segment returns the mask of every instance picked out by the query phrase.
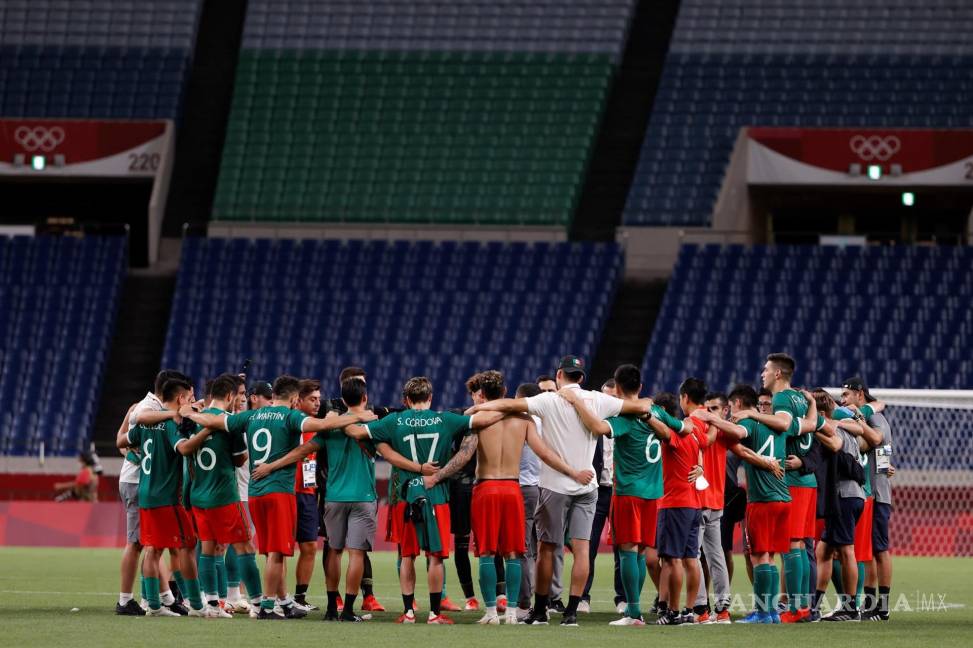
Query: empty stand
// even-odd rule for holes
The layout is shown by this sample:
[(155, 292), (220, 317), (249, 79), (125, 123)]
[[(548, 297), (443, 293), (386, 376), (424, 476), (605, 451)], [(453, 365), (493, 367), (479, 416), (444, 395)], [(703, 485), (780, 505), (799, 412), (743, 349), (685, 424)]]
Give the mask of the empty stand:
[(118, 296), (125, 273), (127, 242), (123, 237), (52, 238), (48, 237), (0, 237), (0, 348), (0, 455), (37, 454), (43, 441), (48, 455), (71, 455), (87, 447), (98, 402), (103, 371), (113, 331)]
[(790, 353), (797, 360), (796, 386), (833, 386), (853, 375), (862, 375), (870, 385), (886, 388), (973, 389), (973, 363), (965, 343), (973, 333), (973, 247), (935, 247), (703, 246), (687, 245), (682, 247), (643, 366), (646, 387), (674, 390), (684, 378), (693, 375), (703, 378), (712, 388), (722, 390), (737, 382), (757, 384), (767, 353), (779, 351)]
[(959, 0), (915, 4), (897, 0), (867, 0), (852, 4), (830, 1), (765, 2), (756, 0), (688, 0), (682, 3), (671, 47), (625, 211), (626, 225), (707, 225), (738, 131), (746, 126), (859, 127), (919, 127), (952, 128), (973, 126), (973, 82), (968, 72), (973, 60), (973, 45), (968, 37), (973, 21), (973, 4)]
[(631, 10), (632, 0), (521, 3), (464, 1), (450, 4), (429, 1), (361, 3), (331, 0), (324, 2), (250, 2), (214, 210), (217, 220), (245, 220), (524, 224), (563, 225), (570, 221)]
[(541, 243), (536, 244), (259, 240), (190, 238), (185, 241), (163, 364), (184, 370), (199, 381), (238, 367), (246, 357), (253, 360), (252, 377), (271, 379), (281, 373), (322, 378), (326, 395), (337, 396), (337, 374), (345, 365), (361, 365), (369, 371), (369, 399), (376, 404), (399, 404), (403, 382), (412, 375), (428, 375), (434, 382), (436, 407), (467, 404), (464, 382), (475, 371), (493, 368), (504, 371), (511, 393), (520, 382), (554, 370), (561, 354), (574, 353), (592, 358), (622, 270), (622, 252), (617, 244)]
[(156, 2), (143, 2), (116, 0), (8, 0), (0, 5), (0, 114), (7, 117), (162, 118), (177, 118), (188, 69), (201, 0), (171, 0)]

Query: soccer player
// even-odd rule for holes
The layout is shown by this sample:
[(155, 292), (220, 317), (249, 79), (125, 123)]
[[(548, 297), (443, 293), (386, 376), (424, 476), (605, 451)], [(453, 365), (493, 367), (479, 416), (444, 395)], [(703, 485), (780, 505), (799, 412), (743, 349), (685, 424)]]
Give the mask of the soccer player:
[[(470, 540), (472, 531), (471, 510), (476, 467), (476, 460), (471, 460), (450, 477), (448, 484), (451, 532), (454, 539), (454, 559), (457, 576), (466, 600), (463, 610), (474, 611), (481, 609), (476, 598), (472, 580), (472, 571), (469, 555)], [(480, 386), (480, 374), (475, 374), (466, 380), (466, 389), (474, 405), (485, 401)], [(444, 604), (443, 609), (450, 610)]]
[[(188, 514), (179, 502), (181, 467), (180, 446), (191, 443), (179, 435), (177, 424), (171, 420), (150, 424), (144, 417), (155, 412), (143, 411), (136, 414), (136, 426), (124, 433), (120, 430), (116, 438), (116, 446), (121, 449), (133, 447), (139, 448), (141, 454), (139, 488), (140, 526), (140, 544), (146, 549), (143, 564), (145, 597), (149, 604), (147, 616), (181, 616), (163, 605), (160, 597), (159, 562), (165, 549), (178, 550), (179, 561), (191, 606), (189, 616), (206, 616), (203, 608), (193, 551), (197, 541)], [(179, 379), (166, 380), (161, 391), (163, 406), (174, 413), (192, 401), (192, 388), (189, 383)]]
[[(298, 446), (302, 433), (336, 429), (355, 423), (374, 420), (375, 415), (369, 412), (321, 419), (309, 417), (296, 408), (300, 387), (298, 379), (286, 375), (276, 378), (273, 387), (273, 400), (271, 406), (230, 415), (221, 415), (187, 412), (187, 416), (198, 424), (211, 429), (224, 430), (232, 435), (245, 435), (251, 468), (280, 458)], [(284, 571), (284, 558), (293, 554), (294, 531), (296, 524), (296, 502), (294, 497), (295, 471), (290, 465), (266, 479), (250, 482), (248, 503), (255, 529), (260, 553), (266, 556), (263, 590), (265, 594), (257, 618), (269, 620), (303, 617), (306, 613), (294, 608), (293, 601), (286, 593), (286, 579)], [(275, 612), (274, 594), (282, 613)]]
[[(240, 573), (240, 567), (234, 547), (230, 545), (226, 550), (224, 557), (224, 563), (227, 585), (226, 605), (234, 612), (249, 613), (252, 609), (247, 599), (241, 593), (240, 586), (242, 579)], [(248, 492), (250, 476), (248, 461), (243, 463), (235, 469), (236, 487), (251, 536), (251, 544), (256, 545), (255, 533), (248, 507)], [(229, 412), (234, 414), (242, 411), (246, 411), (248, 407), (248, 394), (245, 374), (238, 374), (238, 384), (236, 396), (233, 400)]]
[[(548, 601), (548, 610), (562, 614), (566, 608), (561, 600), (562, 589), (562, 577), (564, 561), (564, 551), (556, 551), (554, 557)], [(542, 393), (552, 393), (558, 390), (557, 382), (554, 376), (545, 374), (537, 377), (535, 382)], [(537, 533), (536, 521), (532, 523), (531, 532), (536, 546), (538, 544), (536, 537)], [(539, 434), (543, 428), (538, 427)], [(539, 417), (533, 416), (539, 421)], [(536, 554), (535, 556), (535, 568), (536, 566)]]
[[(561, 626), (576, 626), (578, 609), (589, 568), (589, 541), (597, 498), (595, 482), (583, 485), (549, 467), (541, 466), (536, 526), (540, 547), (537, 564), (535, 606), (525, 620), (526, 624), (546, 624), (551, 579), (555, 553), (562, 551), (566, 540), (570, 540), (573, 558), (570, 598), (562, 617)], [(490, 411), (506, 413), (527, 413), (540, 417), (544, 425), (544, 441), (575, 470), (593, 470), (592, 461), (596, 446), (596, 438), (582, 423), (573, 406), (558, 393), (543, 393), (528, 399), (500, 399), (475, 406), (472, 411)], [(581, 390), (579, 396), (602, 419), (623, 414), (646, 414), (652, 401), (626, 402), (599, 392), (580, 389), (585, 376), (585, 366), (581, 358), (569, 355), (562, 358), (556, 376), (557, 385), (562, 389)]]
[[(521, 414), (504, 418), (480, 430), (475, 438), (477, 442), (476, 484), (472, 501), (472, 524), (476, 555), (479, 560), (479, 581), (486, 611), (479, 624), (498, 625), (500, 621), (497, 604), (497, 579), (496, 556), (506, 559), (507, 591), (512, 602), (519, 599), (521, 559), (526, 550), (525, 535), (524, 506), (519, 484), (520, 460), (525, 443), (549, 466), (582, 485), (589, 483), (595, 475), (590, 469), (576, 470), (565, 462), (540, 439), (530, 416)], [(478, 385), (485, 402), (495, 401), (507, 395), (502, 373), (491, 370), (478, 374)], [(443, 468), (423, 480), (427, 489), (431, 489), (462, 466), (464, 454), (458, 453)], [(509, 606), (505, 614), (506, 624), (518, 624), (516, 610)]]
[[(394, 525), (399, 525), (395, 534), (398, 539), (401, 562), (399, 573), (405, 611), (398, 619), (398, 623), (416, 623), (413, 607), (415, 582), (415, 559), (422, 548), (429, 558), (428, 577), (430, 604), (428, 624), (451, 625), (453, 621), (441, 613), (443, 578), (443, 559), (449, 556), (449, 521), (448, 492), (444, 484), (437, 484), (433, 489), (426, 489), (420, 473), (407, 471), (402, 474), (401, 499), (392, 513)], [(408, 409), (403, 412), (397, 412), (365, 425), (348, 425), (344, 430), (347, 435), (359, 440), (370, 439), (377, 443), (387, 443), (396, 451), (418, 464), (446, 464), (452, 455), (451, 448), (454, 438), (498, 421), (500, 417), (495, 415), (466, 416), (431, 410), (432, 384), (427, 377), (413, 377), (406, 382), (403, 389), (403, 400)], [(459, 453), (468, 461), (475, 451), (476, 437), (471, 436), (462, 445)], [(411, 522), (407, 523), (405, 516), (408, 508)]]
[[(316, 488), (316, 458), (310, 454), (300, 462), (295, 470), (295, 492), (297, 512), (297, 524), (295, 536), (299, 551), (295, 572), (296, 579), (294, 600), (296, 604), (306, 611), (317, 610), (317, 606), (307, 603), (306, 594), (313, 575), (319, 530), (319, 525)], [(297, 409), (309, 416), (317, 416), (320, 409), (321, 401), (320, 381), (312, 379), (300, 380)], [(302, 443), (308, 442), (315, 434), (310, 432), (304, 432), (301, 438)], [(327, 552), (327, 538), (324, 545)]]

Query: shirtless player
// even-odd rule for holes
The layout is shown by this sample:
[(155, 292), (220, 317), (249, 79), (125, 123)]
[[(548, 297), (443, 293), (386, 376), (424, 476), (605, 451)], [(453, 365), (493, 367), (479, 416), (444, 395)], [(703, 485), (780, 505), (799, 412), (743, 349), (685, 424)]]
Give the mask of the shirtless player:
[[(499, 625), (500, 621), (496, 606), (496, 592), (497, 574), (493, 556), (500, 554), (505, 557), (508, 601), (518, 601), (521, 578), (521, 559), (525, 551), (523, 498), (519, 487), (520, 459), (525, 442), (548, 465), (583, 485), (595, 478), (591, 470), (574, 470), (538, 436), (532, 417), (522, 414), (507, 416), (498, 422), (479, 431), (475, 448), (477, 454), (476, 483), (472, 501), (472, 526), (475, 554), (479, 559), (479, 581), (486, 611), (479, 624)], [(440, 470), (424, 479), (427, 490), (445, 479), (470, 461), (473, 443), (462, 449)], [(487, 401), (503, 398), (506, 393), (503, 376), (499, 371), (486, 371), (479, 375), (482, 394)], [(517, 624), (516, 610), (508, 606), (505, 618), (507, 624)]]

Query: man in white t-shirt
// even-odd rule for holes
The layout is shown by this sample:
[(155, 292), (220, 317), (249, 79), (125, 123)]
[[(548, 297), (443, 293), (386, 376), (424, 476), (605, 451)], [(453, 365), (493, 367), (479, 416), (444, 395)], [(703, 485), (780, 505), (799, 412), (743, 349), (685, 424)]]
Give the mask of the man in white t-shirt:
[[(555, 552), (563, 551), (566, 536), (571, 542), (573, 557), (570, 597), (561, 622), (563, 626), (577, 626), (577, 610), (589, 571), (589, 541), (597, 500), (597, 482), (593, 481), (583, 486), (542, 463), (539, 478), (539, 493), (535, 521), (539, 547), (537, 561), (535, 604), (524, 622), (528, 624), (548, 624), (547, 605)], [(544, 441), (567, 463), (576, 470), (593, 470), (592, 462), (597, 440), (584, 425), (573, 406), (556, 393), (544, 393), (528, 398), (494, 400), (474, 407), (474, 411), (526, 412), (541, 419), (544, 432)], [(584, 361), (577, 356), (564, 356), (561, 361), (555, 378), (558, 388), (579, 389), (586, 404), (599, 418), (605, 419), (622, 414), (646, 414), (652, 401), (626, 401), (598, 392), (582, 390), (580, 384), (585, 378)]]

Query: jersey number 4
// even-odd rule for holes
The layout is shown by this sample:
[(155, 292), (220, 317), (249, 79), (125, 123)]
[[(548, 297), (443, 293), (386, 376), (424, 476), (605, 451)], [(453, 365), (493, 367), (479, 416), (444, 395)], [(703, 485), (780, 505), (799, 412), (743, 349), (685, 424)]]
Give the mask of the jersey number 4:
[(760, 447), (757, 452), (758, 455), (770, 458), (775, 458), (775, 436), (768, 436), (764, 443)]
[[(404, 440), (409, 444), (412, 458), (412, 460), (418, 463), (432, 463), (434, 460), (439, 438), (438, 434), (433, 433), (429, 434), (411, 434), (404, 437)], [(420, 441), (425, 439), (432, 439), (432, 443), (429, 452), (428, 459), (424, 462), (419, 459), (417, 452), (417, 440)]]

